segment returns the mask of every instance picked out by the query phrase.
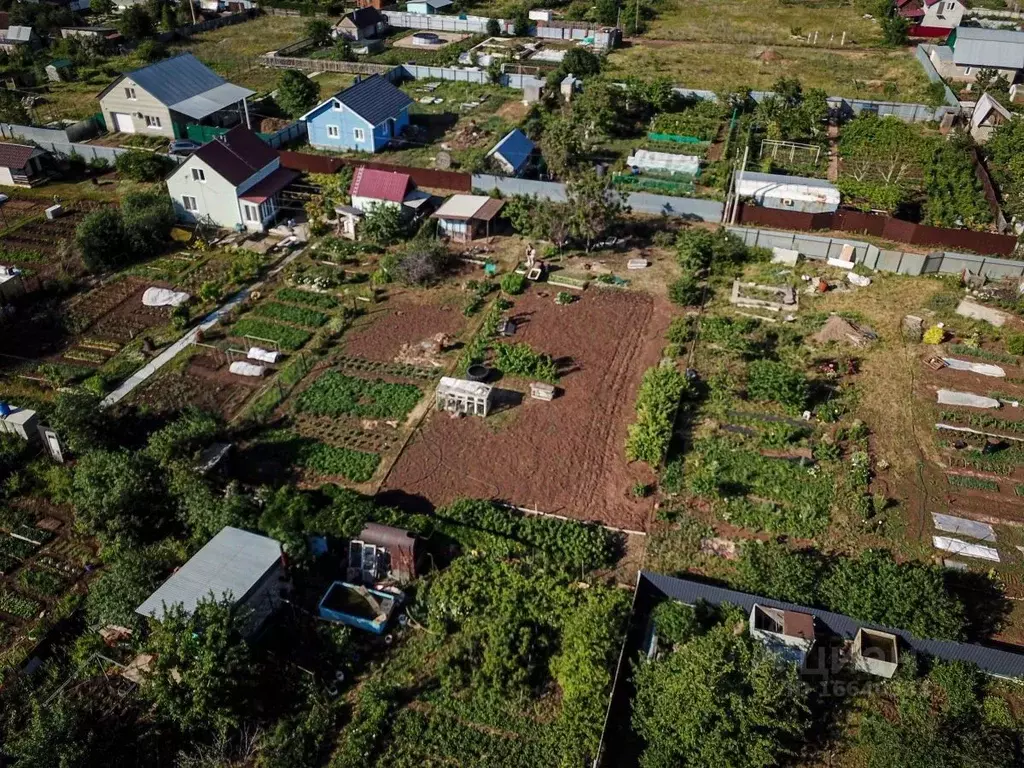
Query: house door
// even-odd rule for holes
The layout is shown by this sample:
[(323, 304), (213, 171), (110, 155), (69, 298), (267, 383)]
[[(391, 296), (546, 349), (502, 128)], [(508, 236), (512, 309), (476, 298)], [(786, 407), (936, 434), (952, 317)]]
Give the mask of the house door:
[(112, 115), (114, 122), (115, 131), (123, 133), (134, 133), (135, 131), (134, 124), (130, 115), (126, 113), (112, 113)]

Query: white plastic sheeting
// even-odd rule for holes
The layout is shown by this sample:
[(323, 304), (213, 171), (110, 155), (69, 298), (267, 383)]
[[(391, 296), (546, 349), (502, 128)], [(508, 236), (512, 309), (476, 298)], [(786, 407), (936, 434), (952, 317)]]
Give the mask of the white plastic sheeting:
[(800, 253), (796, 250), (777, 247), (772, 248), (773, 253), (772, 264), (780, 264), (788, 266), (796, 266), (799, 260)]
[(142, 299), (143, 306), (155, 307), (172, 306), (176, 307), (188, 301), (190, 297), (189, 293), (177, 292), (168, 289), (155, 287), (150, 287), (144, 293)]
[(932, 513), (934, 527), (941, 531), (961, 535), (980, 540), (994, 543), (997, 537), (991, 525), (963, 518), (937, 513)]
[(247, 354), (247, 358), (263, 362), (273, 364), (277, 362), (280, 356), (280, 352), (268, 350), (255, 346), (250, 348)]
[(642, 170), (667, 172), (695, 176), (698, 172), (700, 165), (700, 158), (695, 156), (660, 152), (640, 149), (628, 157), (626, 162), (627, 166)]
[(231, 363), (229, 369), (231, 373), (244, 376), (253, 377), (259, 377), (263, 375), (265, 367), (242, 361), (236, 361)]
[(954, 370), (967, 371), (990, 377), (1005, 377), (1005, 370), (999, 366), (991, 364), (978, 363), (952, 358), (947, 358), (943, 357), (942, 359), (946, 366)]
[(997, 550), (991, 547), (975, 544), (971, 544), (958, 539), (940, 536), (933, 536), (933, 544), (938, 549), (959, 555), (996, 562), (1000, 562), (1000, 557)]
[(998, 409), (1001, 405), (999, 401), (995, 399), (970, 393), (943, 389), (939, 389), (937, 395), (937, 401), (939, 404), (946, 405), (970, 407), (984, 409)]
[(974, 301), (964, 298), (959, 304), (956, 309), (956, 314), (972, 319), (983, 320), (997, 327), (1003, 326), (1009, 317), (1008, 314), (999, 310), (983, 306)]

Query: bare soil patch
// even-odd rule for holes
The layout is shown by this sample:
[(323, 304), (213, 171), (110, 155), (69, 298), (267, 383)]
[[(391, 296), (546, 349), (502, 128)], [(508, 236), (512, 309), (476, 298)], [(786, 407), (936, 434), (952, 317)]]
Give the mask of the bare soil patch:
[(432, 412), (398, 460), (381, 488), (388, 502), (441, 506), (461, 496), (491, 497), (543, 511), (635, 530), (646, 530), (653, 500), (632, 497), (633, 484), (653, 482), (653, 473), (644, 465), (627, 463), (623, 452), (627, 429), (634, 417), (635, 396), (645, 369), (657, 363), (670, 315), (668, 303), (644, 294), (597, 289), (586, 293), (570, 306), (561, 307), (554, 304), (554, 292), (532, 292), (517, 298), (512, 313), (520, 327), (512, 341), (525, 343), (569, 365), (569, 371), (559, 382), (560, 395), (550, 403), (528, 399), (528, 381), (498, 381), (499, 399), (507, 404), (486, 419), (471, 417), (454, 419), (443, 413)]
[(455, 305), (444, 306), (432, 303), (416, 303), (408, 296), (400, 296), (392, 299), (380, 308), (374, 308), (368, 316), (359, 319), (345, 335), (343, 340), (345, 355), (383, 362), (392, 362), (398, 354), (403, 344), (417, 343), (441, 333), (456, 335), (466, 323), (466, 319)]

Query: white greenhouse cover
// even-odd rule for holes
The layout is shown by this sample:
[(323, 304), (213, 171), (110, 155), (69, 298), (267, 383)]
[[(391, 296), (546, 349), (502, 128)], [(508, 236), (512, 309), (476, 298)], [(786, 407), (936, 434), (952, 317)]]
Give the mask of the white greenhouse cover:
[(628, 157), (626, 162), (629, 167), (652, 171), (663, 171), (694, 176), (699, 172), (700, 160), (697, 156), (660, 152), (640, 149)]
[(280, 352), (268, 350), (258, 347), (251, 347), (246, 355), (250, 359), (272, 364), (277, 362), (280, 356)]
[(1005, 371), (1002, 367), (992, 364), (976, 363), (968, 361), (945, 357), (941, 359), (948, 367), (954, 370), (969, 371), (982, 375), (992, 377), (1005, 377)]
[(242, 361), (236, 361), (231, 363), (229, 369), (231, 373), (244, 376), (259, 377), (263, 375), (264, 367)]
[(944, 405), (948, 405), (970, 407), (986, 409), (998, 409), (1001, 405), (1000, 401), (992, 398), (964, 392), (959, 392), (950, 390), (940, 389), (937, 394), (937, 403)]
[(944, 532), (967, 536), (976, 539), (994, 543), (997, 537), (991, 525), (973, 520), (937, 513), (932, 513), (934, 526), (939, 530)]
[(143, 305), (152, 307), (173, 306), (177, 307), (189, 300), (190, 296), (188, 293), (180, 292), (176, 292), (168, 289), (155, 287), (150, 287), (144, 293), (142, 299)]
[(975, 544), (970, 544), (959, 539), (940, 536), (933, 536), (933, 543), (936, 548), (955, 554), (997, 562), (1001, 561), (997, 550), (991, 547)]

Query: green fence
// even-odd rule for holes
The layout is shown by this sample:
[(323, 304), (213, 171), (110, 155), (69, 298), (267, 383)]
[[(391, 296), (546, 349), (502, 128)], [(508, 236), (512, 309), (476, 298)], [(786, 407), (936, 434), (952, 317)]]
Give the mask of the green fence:
[(613, 174), (612, 179), (615, 186), (630, 188), (635, 191), (646, 191), (671, 195), (686, 195), (693, 194), (695, 187), (692, 177), (688, 177), (684, 180), (674, 181), (629, 174)]
[[(186, 138), (201, 144), (205, 144), (214, 139), (227, 133), (229, 129), (195, 124), (187, 124), (186, 129)], [(271, 134), (259, 133), (257, 135), (266, 141)]]
[(649, 140), (662, 142), (666, 142), (686, 144), (709, 144), (710, 142), (702, 140), (700, 138), (692, 136), (683, 136), (672, 134), (668, 134), (648, 132), (647, 136)]

